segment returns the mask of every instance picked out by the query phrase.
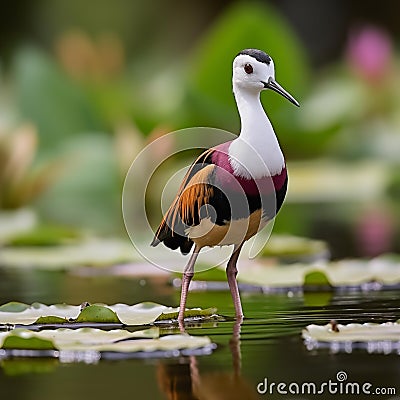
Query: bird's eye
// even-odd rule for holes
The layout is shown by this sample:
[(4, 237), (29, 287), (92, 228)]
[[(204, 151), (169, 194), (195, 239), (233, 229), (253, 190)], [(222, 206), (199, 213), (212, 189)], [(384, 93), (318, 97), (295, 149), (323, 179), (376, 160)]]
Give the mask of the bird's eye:
[(254, 73), (253, 72), (253, 68), (251, 64), (247, 63), (244, 66), (244, 71), (248, 74)]

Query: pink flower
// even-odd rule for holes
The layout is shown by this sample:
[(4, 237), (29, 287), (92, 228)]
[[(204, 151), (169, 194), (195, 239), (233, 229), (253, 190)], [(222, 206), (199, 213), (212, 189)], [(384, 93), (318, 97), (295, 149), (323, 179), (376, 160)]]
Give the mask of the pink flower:
[(382, 29), (372, 26), (366, 26), (362, 28), (354, 31), (350, 35), (347, 50), (347, 58), (350, 65), (361, 77), (373, 83), (382, 79), (387, 72), (392, 59), (392, 41), (388, 34)]
[(364, 211), (357, 222), (355, 228), (357, 245), (360, 255), (363, 256), (374, 257), (392, 250), (394, 235), (394, 227), (392, 217), (387, 210), (377, 207), (373, 207)]

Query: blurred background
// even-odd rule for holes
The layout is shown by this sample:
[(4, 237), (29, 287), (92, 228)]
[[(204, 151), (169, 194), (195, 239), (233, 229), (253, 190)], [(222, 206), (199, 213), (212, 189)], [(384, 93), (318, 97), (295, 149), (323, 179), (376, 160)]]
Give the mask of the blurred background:
[(400, 3), (392, 0), (382, 2), (334, 0), (283, 0), (250, 2), (226, 1), (189, 2), (181, 0), (143, 2), (123, 0), (106, 1), (21, 0), (3, 3), (0, 20), (0, 241), (6, 245), (28, 244), (33, 245), (54, 244), (83, 235), (126, 237), (121, 214), (121, 192), (126, 173), (136, 154), (151, 140), (173, 130), (195, 126), (208, 126), (239, 132), (240, 124), (231, 89), (231, 62), (242, 48), (254, 47), (266, 50), (275, 60), (278, 81), (301, 102), (299, 110), (272, 93), (263, 93), (262, 97), (288, 160), (290, 179), (288, 198), (273, 231), (327, 240), (334, 258), (350, 256), (372, 257), (383, 253), (399, 251), (400, 182), (399, 163), (400, 135), (400, 54), (398, 44), (400, 36)]

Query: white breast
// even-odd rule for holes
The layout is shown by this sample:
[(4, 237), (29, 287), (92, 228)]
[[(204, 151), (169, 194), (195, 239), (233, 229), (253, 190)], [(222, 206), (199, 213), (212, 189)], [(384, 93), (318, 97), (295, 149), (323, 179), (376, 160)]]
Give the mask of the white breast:
[(254, 139), (250, 143), (242, 135), (233, 141), (229, 148), (229, 159), (235, 175), (249, 179), (259, 179), (263, 177), (276, 175), (280, 173), (284, 167), (285, 163), (284, 157), (275, 135), (261, 135), (254, 135)]

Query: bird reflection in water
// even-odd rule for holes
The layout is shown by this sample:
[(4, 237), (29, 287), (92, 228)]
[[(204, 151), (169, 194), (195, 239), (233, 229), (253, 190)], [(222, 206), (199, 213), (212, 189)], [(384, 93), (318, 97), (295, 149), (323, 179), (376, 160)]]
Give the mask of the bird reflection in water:
[[(183, 357), (174, 362), (168, 360), (160, 362), (157, 368), (157, 378), (160, 389), (165, 395), (168, 400), (218, 400), (231, 399), (229, 400), (257, 399), (256, 389), (247, 381), (241, 375), (241, 359), (240, 340), (241, 326), (244, 319), (241, 318), (234, 321), (232, 335), (228, 343), (232, 358), (232, 370), (207, 372), (200, 370), (196, 356)], [(185, 331), (181, 325), (180, 331)]]

